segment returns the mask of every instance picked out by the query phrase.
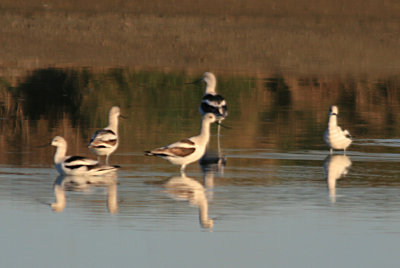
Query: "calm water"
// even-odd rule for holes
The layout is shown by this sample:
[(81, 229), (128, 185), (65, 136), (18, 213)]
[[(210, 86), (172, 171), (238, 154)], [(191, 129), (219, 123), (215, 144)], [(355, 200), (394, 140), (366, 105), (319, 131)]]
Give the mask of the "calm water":
[[(118, 69), (95, 73), (90, 70), (49, 70), (37, 71), (18, 79), (3, 78), (0, 89), (0, 145), (0, 196), (1, 230), (0, 263), (2, 267), (204, 267), (398, 267), (397, 248), (400, 242), (400, 154), (400, 121), (399, 77), (371, 78), (356, 78), (296, 77), (275, 75), (259, 77), (219, 75), (218, 91), (228, 99), (230, 113), (224, 124), (232, 128), (222, 130), (219, 143), (213, 126), (208, 160), (220, 156), (219, 164), (200, 165), (196, 162), (187, 167), (186, 176), (180, 175), (179, 168), (162, 159), (143, 156), (143, 151), (197, 134), (200, 128), (199, 102), (203, 93), (203, 86), (184, 85), (202, 74), (136, 72)], [(107, 112), (112, 105), (119, 105), (127, 119), (120, 121), (121, 146), (111, 158), (111, 162), (122, 166), (117, 175), (101, 179), (73, 178), (58, 177), (52, 163), (54, 149), (48, 144), (55, 135), (63, 135), (69, 143), (69, 153), (94, 157), (85, 147), (93, 131), (107, 125)], [(339, 123), (356, 138), (345, 157), (340, 151), (331, 157), (322, 139), (329, 108), (333, 103), (339, 105)], [(54, 211), (49, 205), (57, 201), (59, 205)]]

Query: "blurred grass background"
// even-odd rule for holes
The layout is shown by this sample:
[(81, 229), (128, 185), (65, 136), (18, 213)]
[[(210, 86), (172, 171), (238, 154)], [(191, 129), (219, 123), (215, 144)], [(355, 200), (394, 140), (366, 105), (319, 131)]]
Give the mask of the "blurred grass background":
[(247, 74), (279, 72), (299, 74), (396, 74), (400, 63), (400, 2), (393, 0), (314, 1), (242, 0), (166, 1), (90, 0), (82, 1), (2, 0), (0, 4), (0, 72), (5, 75), (17, 75), (26, 70), (38, 68), (78, 66), (103, 67), (126, 67), (149, 70), (183, 70), (190, 73), (208, 70), (230, 73), (243, 73)]

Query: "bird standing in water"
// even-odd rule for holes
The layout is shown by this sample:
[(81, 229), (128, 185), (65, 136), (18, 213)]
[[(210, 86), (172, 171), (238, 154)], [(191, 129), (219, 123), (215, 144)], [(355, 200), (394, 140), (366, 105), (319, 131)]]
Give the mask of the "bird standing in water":
[(349, 132), (347, 130), (343, 130), (337, 125), (338, 107), (336, 106), (331, 106), (330, 108), (329, 117), (329, 121), (328, 126), (324, 134), (324, 140), (326, 143), (330, 148), (330, 153), (332, 154), (334, 149), (335, 150), (343, 150), (345, 154), (345, 152), (347, 148), (352, 142), (351, 136)]
[(93, 135), (88, 145), (89, 150), (93, 153), (97, 155), (99, 160), (100, 156), (106, 155), (106, 164), (109, 165), (109, 158), (112, 153), (118, 148), (119, 143), (118, 130), (118, 126), (120, 114), (120, 108), (114, 105), (109, 112), (109, 125), (102, 129), (96, 131)]
[(199, 135), (185, 139), (179, 141), (166, 146), (154, 149), (150, 151), (145, 151), (146, 155), (151, 156), (157, 156), (165, 159), (171, 162), (172, 164), (181, 166), (181, 172), (183, 172), (188, 164), (192, 163), (200, 159), (204, 155), (210, 136), (210, 124), (215, 122), (219, 119), (215, 115), (211, 113), (207, 113), (202, 117), (201, 131)]
[[(218, 123), (225, 119), (228, 115), (228, 111), (227, 104), (225, 98), (218, 94), (217, 95), (216, 88), (217, 81), (214, 74), (210, 72), (205, 72), (201, 80), (206, 83), (205, 95), (202, 99), (200, 106), (200, 113), (203, 115), (207, 113), (211, 113), (215, 114), (218, 118)], [(218, 125), (218, 136), (220, 132), (220, 125)]]
[(65, 139), (61, 136), (57, 136), (52, 139), (51, 145), (57, 147), (54, 157), (54, 161), (56, 168), (60, 175), (101, 175), (115, 171), (119, 168), (116, 166), (100, 165), (98, 161), (80, 156), (66, 156), (67, 147), (67, 143)]

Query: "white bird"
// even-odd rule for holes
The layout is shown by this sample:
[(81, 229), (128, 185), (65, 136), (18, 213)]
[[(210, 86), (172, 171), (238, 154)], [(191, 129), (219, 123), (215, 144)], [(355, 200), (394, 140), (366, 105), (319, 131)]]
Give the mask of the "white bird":
[(328, 126), (324, 134), (324, 140), (326, 143), (330, 148), (330, 153), (332, 154), (334, 149), (337, 150), (344, 150), (344, 154), (346, 150), (346, 149), (352, 142), (352, 140), (349, 132), (346, 130), (343, 131), (337, 124), (338, 109), (337, 106), (331, 106), (330, 108), (329, 117), (329, 121)]
[(330, 155), (325, 159), (324, 164), (324, 170), (325, 176), (327, 180), (328, 187), (331, 200), (334, 204), (336, 201), (336, 181), (345, 176), (348, 172), (352, 164), (352, 163), (349, 157), (345, 155)]
[(219, 122), (226, 118), (228, 114), (228, 110), (226, 101), (221, 95), (217, 94), (216, 89), (217, 80), (214, 74), (210, 72), (205, 72), (201, 80), (206, 83), (205, 95), (202, 99), (200, 107), (200, 111), (202, 115), (208, 113), (212, 113), (219, 117)]
[(205, 193), (205, 189), (201, 183), (192, 178), (186, 177), (185, 173), (181, 173), (180, 177), (176, 176), (169, 179), (165, 185), (166, 191), (173, 199), (180, 201), (189, 201), (190, 204), (199, 208), (199, 218), (201, 226), (208, 229), (212, 228), (214, 223), (213, 219), (210, 219), (208, 213), (208, 200)]
[(67, 147), (67, 143), (63, 137), (57, 136), (52, 139), (51, 145), (57, 147), (54, 157), (54, 161), (56, 168), (60, 175), (102, 175), (107, 173), (116, 171), (119, 168), (116, 166), (100, 165), (98, 161), (80, 156), (66, 156)]
[(213, 113), (208, 113), (203, 116), (202, 120), (201, 131), (199, 135), (173, 143), (169, 145), (144, 152), (149, 156), (158, 156), (163, 158), (169, 161), (175, 165), (181, 165), (181, 171), (184, 171), (186, 166), (187, 165), (196, 161), (200, 159), (204, 155), (210, 136), (210, 124), (217, 121), (217, 117)]
[(89, 143), (88, 147), (90, 151), (98, 156), (98, 161), (100, 156), (106, 155), (106, 164), (109, 165), (109, 158), (112, 153), (118, 148), (119, 143), (118, 130), (118, 126), (120, 114), (120, 108), (114, 105), (109, 112), (109, 125), (105, 128), (96, 131), (93, 135)]

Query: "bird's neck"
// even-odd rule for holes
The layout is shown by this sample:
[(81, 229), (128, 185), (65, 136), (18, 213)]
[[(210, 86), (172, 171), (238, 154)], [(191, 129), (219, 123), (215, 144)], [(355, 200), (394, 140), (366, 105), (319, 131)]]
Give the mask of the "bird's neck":
[(114, 116), (113, 116), (109, 118), (109, 126), (107, 128), (112, 130), (113, 132), (117, 134), (118, 132), (118, 121), (119, 123), (118, 117)]
[(54, 156), (54, 160), (55, 164), (61, 163), (64, 159), (66, 155), (67, 148), (66, 144), (65, 146), (57, 146), (57, 148)]
[(336, 127), (337, 125), (337, 115), (331, 115), (329, 118), (329, 127)]
[(210, 122), (208, 122), (204, 120), (202, 123), (201, 130), (199, 137), (202, 142), (207, 143), (208, 143), (210, 136)]
[(209, 94), (214, 95), (216, 95), (216, 89), (215, 91), (216, 85), (216, 83), (214, 82), (209, 82), (208, 84), (207, 82), (205, 93), (205, 95)]

